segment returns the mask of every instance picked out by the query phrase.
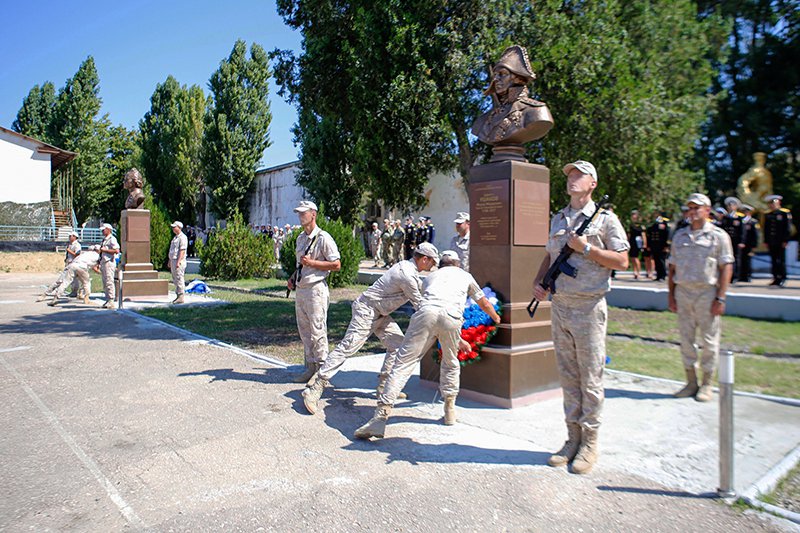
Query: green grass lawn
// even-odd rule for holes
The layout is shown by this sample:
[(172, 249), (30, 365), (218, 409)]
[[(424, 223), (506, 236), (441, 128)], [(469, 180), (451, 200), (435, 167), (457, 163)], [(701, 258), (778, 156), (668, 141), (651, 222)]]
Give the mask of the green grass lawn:
[[(297, 332), (294, 308), (294, 296), (285, 299), (285, 280), (258, 278), (233, 282), (206, 280), (213, 287), (233, 287), (254, 292), (215, 289), (212, 296), (228, 303), (217, 306), (188, 306), (148, 309), (142, 313), (189, 330), (292, 363), (303, 362), (303, 349)], [(736, 354), (736, 389), (788, 397), (800, 398), (800, 350), (800, 323), (775, 322), (723, 316), (722, 349), (732, 349)], [(668, 312), (640, 311), (611, 307), (609, 311), (608, 353), (611, 357), (609, 368), (658, 377), (680, 380), (684, 378), (678, 345), (679, 337), (676, 315)], [(331, 290), (331, 302), (328, 315), (329, 339), (332, 347), (342, 338), (351, 317), (350, 303), (367, 287), (360, 285)], [(360, 353), (380, 353), (384, 351), (378, 340), (372, 337)], [(403, 330), (407, 326), (408, 316), (397, 314), (397, 320)], [(783, 357), (754, 355), (759, 353), (779, 354)], [(170, 279), (169, 272), (161, 272), (160, 277)], [(199, 277), (188, 274), (187, 281)], [(613, 335), (631, 336), (627, 340)]]
[[(737, 353), (792, 355), (800, 355), (800, 322), (786, 322), (750, 319), (730, 316), (722, 316), (721, 348), (731, 350)], [(608, 334), (621, 334), (648, 340), (657, 340), (678, 343), (680, 338), (678, 328), (677, 315), (664, 311), (646, 311), (618, 308), (609, 308)]]
[[(744, 391), (796, 398), (800, 398), (800, 360), (793, 358), (778, 358), (753, 355), (736, 355), (735, 360), (735, 389)], [(627, 371), (650, 376), (679, 380), (685, 379), (679, 347), (633, 340), (622, 340), (608, 339), (607, 344), (607, 353), (612, 358), (607, 367), (611, 369)]]
[[(252, 288), (266, 291), (262, 293), (247, 293), (217, 289), (211, 296), (229, 303), (216, 306), (189, 306), (146, 309), (142, 313), (189, 330), (292, 363), (301, 363), (303, 359), (303, 347), (297, 332), (294, 297), (285, 298), (285, 280), (261, 280)], [(367, 288), (358, 285), (332, 290), (328, 318), (329, 341), (332, 347), (343, 337), (351, 317), (351, 301)], [(381, 353), (385, 350), (376, 338), (372, 336), (360, 353)], [(401, 328), (405, 329), (409, 317), (397, 313), (396, 319)], [(210, 284), (217, 286), (222, 284), (214, 281)]]

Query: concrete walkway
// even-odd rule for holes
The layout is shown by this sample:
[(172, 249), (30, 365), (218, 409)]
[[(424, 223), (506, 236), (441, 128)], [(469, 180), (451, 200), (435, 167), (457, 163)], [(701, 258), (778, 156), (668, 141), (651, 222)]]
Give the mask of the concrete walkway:
[[(431, 403), (435, 393), (414, 378), (407, 389), (411, 400), (397, 406), (383, 441), (363, 442), (352, 439), (352, 432), (370, 416), (375, 404), (372, 394), (379, 356), (352, 358), (324, 395), (325, 410), (316, 416), (305, 415), (298, 386), (289, 382), (291, 370), (220, 347), (128, 311), (108, 311), (70, 303), (52, 309), (33, 300), (49, 276), (0, 274), (0, 455), (4, 467), (0, 485), (0, 531), (56, 530), (105, 531), (133, 530), (176, 531), (622, 531), (784, 531), (796, 526), (766, 515), (736, 510), (709, 497), (717, 488), (716, 405), (669, 398), (672, 384), (609, 374), (601, 461), (592, 475), (580, 476), (545, 466), (549, 453), (559, 447), (565, 435), (558, 400), (510, 411), (459, 400), (460, 424), (449, 428), (440, 424), (441, 403)], [(771, 401), (736, 397), (737, 488), (745, 488), (800, 443), (800, 408)]]

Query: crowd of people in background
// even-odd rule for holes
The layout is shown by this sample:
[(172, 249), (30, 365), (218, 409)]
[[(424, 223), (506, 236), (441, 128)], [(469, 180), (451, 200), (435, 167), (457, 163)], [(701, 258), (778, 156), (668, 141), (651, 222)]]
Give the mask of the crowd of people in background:
[[(733, 259), (731, 281), (746, 283), (752, 280), (752, 258), (759, 244), (763, 242), (770, 254), (772, 271), (772, 286), (783, 286), (786, 280), (785, 250), (793, 232), (791, 212), (781, 206), (782, 197), (778, 194), (764, 197), (770, 209), (762, 214), (763, 224), (753, 206), (743, 203), (737, 197), (726, 197), (723, 203), (726, 207), (718, 206), (710, 209), (709, 222), (722, 229), (730, 238), (733, 250)], [(630, 214), (628, 233), (630, 261), (634, 279), (644, 278), (665, 281), (667, 277), (667, 265), (673, 236), (679, 230), (690, 225), (689, 206), (681, 206), (681, 217), (672, 224), (668, 212), (657, 212), (649, 225), (645, 222), (638, 210), (633, 210)]]
[(376, 221), (368, 223), (364, 231), (365, 247), (369, 256), (373, 259), (374, 267), (388, 269), (403, 260), (411, 258), (414, 249), (420, 244), (426, 242), (431, 243), (435, 240), (436, 229), (430, 217), (426, 216), (420, 216), (415, 223), (413, 216), (408, 216), (404, 225), (400, 219), (384, 219), (382, 226)]

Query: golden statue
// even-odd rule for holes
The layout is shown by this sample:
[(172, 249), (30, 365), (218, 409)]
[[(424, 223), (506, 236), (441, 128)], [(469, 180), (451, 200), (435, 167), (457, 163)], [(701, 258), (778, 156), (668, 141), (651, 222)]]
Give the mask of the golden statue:
[(768, 202), (764, 201), (765, 196), (773, 194), (773, 178), (771, 173), (765, 166), (766, 158), (766, 154), (762, 152), (757, 152), (753, 154), (754, 164), (739, 178), (737, 186), (737, 193), (739, 198), (744, 204), (748, 204), (754, 207), (757, 212), (764, 213), (768, 210)]

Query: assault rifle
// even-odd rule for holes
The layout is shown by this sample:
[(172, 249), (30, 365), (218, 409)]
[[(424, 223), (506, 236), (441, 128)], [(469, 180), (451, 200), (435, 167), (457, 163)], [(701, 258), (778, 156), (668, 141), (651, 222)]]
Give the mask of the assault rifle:
[[(551, 264), (542, 280), (539, 284), (544, 290), (555, 292), (555, 287), (554, 283), (561, 273), (563, 273), (573, 278), (577, 277), (578, 269), (569, 264), (567, 261), (574, 251), (568, 244), (565, 244), (560, 252), (559, 256)], [(591, 217), (586, 218), (574, 234), (581, 237), (609, 199), (609, 195), (604, 195), (596, 204), (596, 208)], [(528, 315), (533, 318), (540, 302), (534, 297), (527, 307)]]
[[(296, 269), (292, 275), (291, 275), (287, 284), (286, 296), (284, 297), (288, 298), (292, 290), (289, 286), (296, 288), (298, 282), (300, 278), (303, 265), (301, 263), (296, 266)], [(311, 249), (314, 245), (317, 238), (319, 234), (317, 234), (311, 241), (302, 256), (308, 255)]]

